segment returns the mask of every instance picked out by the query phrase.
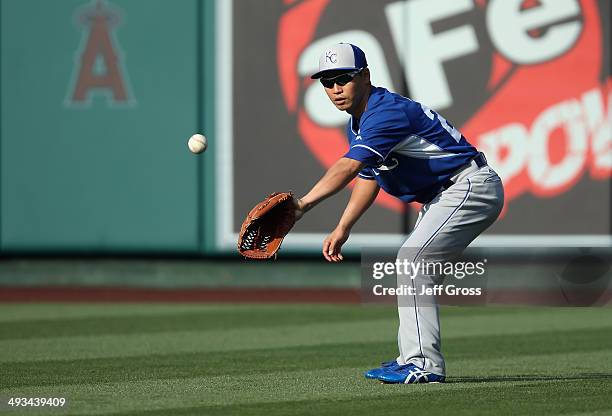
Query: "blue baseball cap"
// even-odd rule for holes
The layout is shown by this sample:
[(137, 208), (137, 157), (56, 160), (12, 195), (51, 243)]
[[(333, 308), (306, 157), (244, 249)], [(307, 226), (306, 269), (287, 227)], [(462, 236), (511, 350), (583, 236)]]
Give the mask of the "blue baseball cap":
[(367, 63), (365, 53), (358, 47), (349, 43), (338, 43), (325, 50), (319, 59), (319, 71), (310, 77), (314, 79), (322, 78), (327, 71), (340, 71), (344, 70), (349, 71), (359, 70), (367, 67)]

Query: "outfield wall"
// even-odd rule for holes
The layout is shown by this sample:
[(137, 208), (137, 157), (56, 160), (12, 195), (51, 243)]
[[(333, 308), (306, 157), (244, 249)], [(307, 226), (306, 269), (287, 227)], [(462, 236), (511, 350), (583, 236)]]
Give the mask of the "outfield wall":
[[(366, 50), (375, 83), (426, 103), (449, 118), (487, 157), (506, 184), (506, 207), (500, 220), (475, 244), (500, 246), (551, 245), (611, 245), (612, 137), (610, 130), (610, 2), (605, 0), (470, 0), (404, 1), (294, 0), (257, 2), (197, 0), (167, 1), (109, 0), (1, 0), (0, 5), (1, 98), (0, 151), (0, 253), (124, 253), (204, 255), (233, 252), (241, 219), (254, 203), (272, 191), (289, 189), (304, 193), (347, 148), (341, 127), (347, 118), (326, 102), (320, 86), (308, 78), (326, 44), (350, 40)], [(346, 249), (356, 253), (363, 244), (389, 246), (402, 241), (414, 222), (418, 206), (405, 206), (383, 193), (355, 229)], [(299, 223), (284, 245), (286, 252), (317, 253), (324, 235), (333, 228), (350, 194), (348, 189), (316, 209)], [(195, 132), (204, 132), (210, 140), (210, 151), (195, 157), (186, 150), (186, 139)]]
[(1, 197), (1, 247), (3, 252), (80, 252), (164, 252), (201, 253), (211, 246), (206, 215), (215, 213), (204, 206), (212, 199), (212, 175), (206, 175), (209, 157), (195, 157), (187, 151), (186, 140), (194, 132), (212, 130), (212, 117), (206, 117), (212, 98), (212, 67), (205, 55), (212, 42), (212, 4), (193, 0), (170, 2), (164, 0), (103, 2), (83, 1), (8, 0), (1, 2), (2, 56)]

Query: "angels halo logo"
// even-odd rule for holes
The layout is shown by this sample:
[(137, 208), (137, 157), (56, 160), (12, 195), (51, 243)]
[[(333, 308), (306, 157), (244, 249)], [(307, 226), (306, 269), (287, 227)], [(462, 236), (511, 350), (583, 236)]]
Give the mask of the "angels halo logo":
[(75, 22), (82, 31), (81, 45), (76, 53), (73, 71), (64, 105), (70, 108), (87, 108), (91, 106), (94, 95), (106, 95), (107, 106), (115, 108), (135, 106), (136, 101), (133, 97), (125, 64), (125, 58), (116, 37), (115, 31), (122, 21), (123, 13), (120, 9), (104, 0), (94, 0), (90, 3), (79, 7), (75, 12)]
[[(608, 180), (612, 174), (612, 146), (610, 94), (611, 77), (604, 61), (604, 32), (597, 0), (462, 0), (426, 2), (412, 0), (370, 4), (371, 10), (356, 8), (351, 13), (381, 14), (386, 18), (393, 45), (380, 45), (381, 33), (372, 33), (366, 28), (351, 28), (341, 31), (336, 28), (321, 27), (324, 15), (335, 6), (328, 0), (293, 1), (279, 22), (277, 44), (277, 62), (284, 101), (288, 112), (296, 116), (297, 129), (305, 145), (324, 168), (330, 166), (349, 149), (345, 134), (346, 114), (338, 111), (329, 103), (321, 86), (308, 78), (315, 71), (319, 56), (329, 44), (342, 41), (356, 43), (366, 52), (375, 83), (401, 93), (394, 85), (407, 85), (411, 97), (440, 111), (457, 125), (470, 142), (485, 152), (490, 163), (504, 179), (507, 202), (527, 193), (541, 198), (555, 196), (567, 191), (587, 175), (594, 180)], [(376, 203), (398, 212), (404, 208), (401, 202), (381, 191)], [(387, 62), (402, 63), (403, 79), (392, 80)], [(443, 35), (456, 38), (456, 48), (445, 48)], [(427, 43), (406, 45), (402, 39), (425, 39)], [(415, 50), (416, 56), (402, 56), (405, 50)], [(410, 64), (421, 56), (419, 67)], [(399, 16), (413, 16), (409, 23)], [(459, 75), (471, 73), (469, 81)], [(347, 16), (347, 21), (365, 21)]]

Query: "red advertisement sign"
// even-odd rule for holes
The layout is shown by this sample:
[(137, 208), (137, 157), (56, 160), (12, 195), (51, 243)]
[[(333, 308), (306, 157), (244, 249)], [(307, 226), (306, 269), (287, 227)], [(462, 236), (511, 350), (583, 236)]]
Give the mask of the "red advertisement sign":
[[(258, 200), (272, 191), (289, 189), (305, 193), (348, 148), (344, 129), (349, 116), (331, 105), (320, 84), (309, 78), (317, 70), (319, 53), (336, 42), (353, 42), (366, 52), (373, 84), (402, 94), (433, 108), (456, 126), (468, 140), (482, 151), (504, 181), (506, 192), (505, 209), (501, 217), (487, 232), (487, 236), (524, 243), (524, 235), (573, 238), (611, 234), (612, 160), (609, 0), (311, 0), (281, 0), (269, 2), (224, 2), (229, 30), (220, 34), (220, 59), (231, 55), (232, 73), (220, 66), (222, 98), (230, 100), (223, 120), (231, 120), (231, 129), (218, 125), (232, 146), (224, 160), (231, 162), (231, 181), (221, 185), (226, 203), (219, 206), (219, 212), (230, 212), (223, 228), (229, 244), (247, 210)], [(383, 192), (354, 230), (350, 242), (359, 245), (379, 242), (384, 244), (410, 230), (417, 206), (411, 208)], [(322, 204), (299, 223), (286, 243), (315, 248), (336, 224), (348, 197), (348, 190)]]
[[(540, 197), (551, 197), (567, 192), (584, 177), (608, 181), (612, 173), (612, 136), (610, 126), (610, 77), (606, 59), (605, 26), (597, 0), (535, 0), (477, 1), (410, 1), (371, 5), (366, 10), (355, 8), (354, 12), (375, 14), (384, 10), (395, 46), (388, 49), (403, 66), (408, 93), (415, 91), (417, 98), (430, 98), (436, 102), (428, 102), (453, 120), (455, 114), (463, 122), (461, 130), (472, 143), (483, 151), (505, 181), (507, 203), (527, 193)], [(313, 44), (324, 44), (318, 35), (328, 13), (333, 13), (333, 3), (327, 0), (290, 2), (292, 7), (283, 14), (278, 25), (277, 62), (286, 110), (297, 115), (297, 128), (303, 141), (324, 168), (330, 166), (347, 148), (343, 126), (317, 120), (317, 100), (309, 99), (308, 88), (317, 88), (300, 69), (300, 60)], [(384, 49), (374, 33), (363, 30), (354, 32), (372, 49)], [(392, 210), (402, 211), (402, 203), (383, 193), (376, 202)], [(467, 72), (460, 61), (472, 57), (468, 67), (478, 67), (467, 75), (478, 79), (468, 82), (456, 75)], [(481, 94), (475, 97), (464, 90), (477, 86)], [(332, 33), (324, 37), (332, 41), (339, 37)], [(428, 87), (438, 95), (427, 93)]]

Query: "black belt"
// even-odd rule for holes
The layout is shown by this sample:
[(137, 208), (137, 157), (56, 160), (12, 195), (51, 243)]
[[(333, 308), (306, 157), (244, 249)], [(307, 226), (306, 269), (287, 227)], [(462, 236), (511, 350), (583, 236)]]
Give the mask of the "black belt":
[[(456, 183), (449, 178), (435, 192), (431, 193), (417, 195), (414, 201), (424, 204), (428, 203), (437, 195), (441, 192), (446, 190)], [(486, 159), (483, 153), (481, 151), (460, 168), (451, 174), (451, 178), (455, 176), (471, 166), (472, 162), (476, 162), (475, 163), (479, 169), (487, 165)]]
[(456, 183), (450, 178), (455, 176), (459, 173), (465, 169), (467, 169), (472, 162), (475, 162), (478, 168), (481, 168), (487, 165), (486, 159), (483, 153), (479, 152), (476, 156), (469, 161), (469, 162), (454, 173), (451, 176), (447, 181), (443, 183), (440, 191), (446, 190)]

